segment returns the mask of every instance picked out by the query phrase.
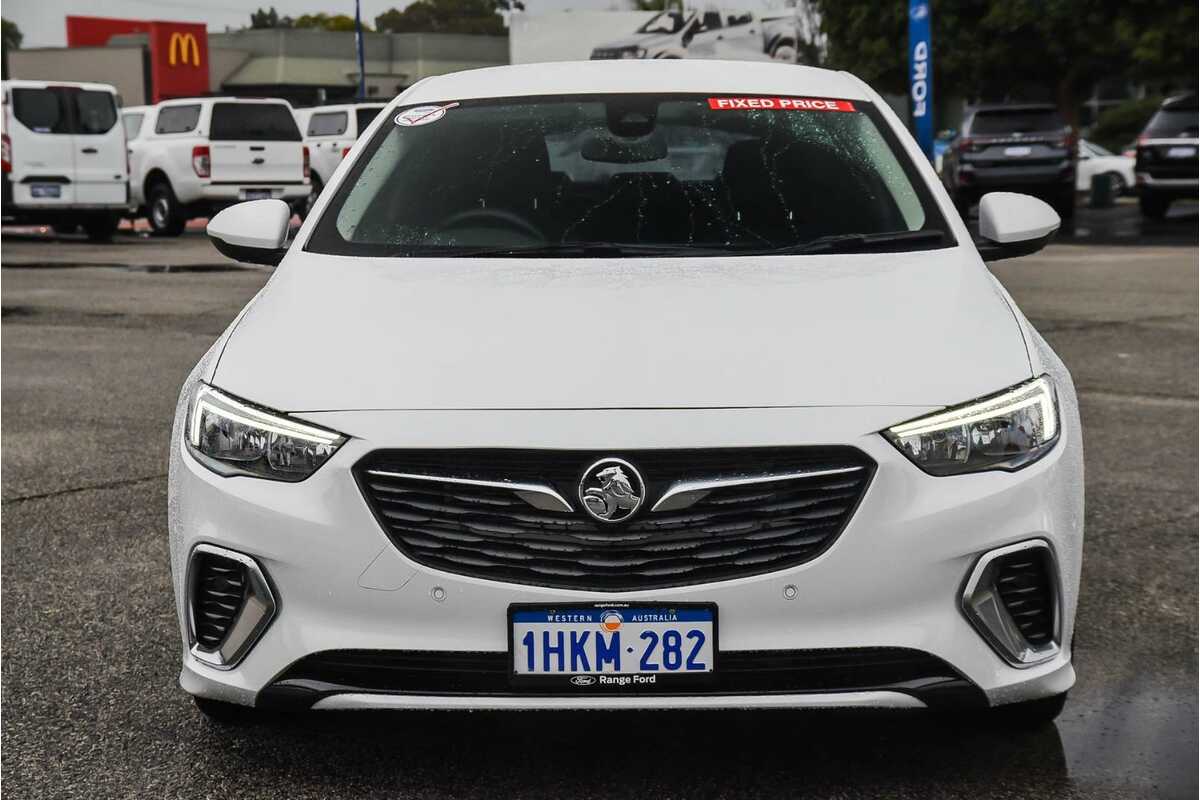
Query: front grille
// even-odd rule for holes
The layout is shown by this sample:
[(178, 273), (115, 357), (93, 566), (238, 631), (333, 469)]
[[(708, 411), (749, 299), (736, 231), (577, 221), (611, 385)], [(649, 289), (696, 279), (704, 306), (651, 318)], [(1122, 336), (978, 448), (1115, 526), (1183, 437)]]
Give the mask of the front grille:
[(588, 686), (548, 690), (544, 687), (516, 688), (510, 685), (511, 665), (506, 652), (469, 652), (350, 650), (317, 652), (293, 663), (260, 697), (260, 705), (295, 703), (309, 705), (322, 697), (346, 692), (433, 695), (517, 696), (574, 696), (584, 694), (633, 694), (748, 695), (889, 690), (916, 694), (928, 703), (935, 694), (961, 701), (979, 692), (945, 661), (924, 652), (903, 648), (848, 648), (842, 649), (737, 651), (720, 652), (714, 683), (700, 688), (663, 681), (652, 686), (641, 684), (632, 688)]
[(995, 585), (1002, 602), (1025, 639), (1030, 645), (1037, 647), (1052, 643), (1055, 630), (1055, 596), (1052, 567), (1047, 549), (1027, 549), (997, 559)]
[(191, 607), (193, 616), (193, 630), (197, 644), (206, 650), (216, 650), (222, 645), (246, 599), (248, 586), (246, 567), (237, 561), (207, 552), (197, 552), (192, 563)]
[[(875, 463), (853, 447), (600, 452), (497, 450), (425, 451), (386, 451), (369, 455), (355, 468), (361, 487), (379, 521), (397, 547), (415, 561), (444, 571), (503, 581), (571, 589), (630, 590), (701, 583), (778, 570), (808, 561), (826, 549), (844, 528), (871, 479)], [(644, 504), (628, 523), (597, 523), (582, 510), (577, 487), (586, 468), (607, 456), (632, 462), (645, 480)], [(653, 505), (675, 482), (839, 469), (853, 470), (837, 474), (716, 489), (685, 509), (652, 512)], [(538, 510), (508, 489), (377, 475), (373, 471), (539, 484), (552, 488), (573, 507), (570, 512)]]

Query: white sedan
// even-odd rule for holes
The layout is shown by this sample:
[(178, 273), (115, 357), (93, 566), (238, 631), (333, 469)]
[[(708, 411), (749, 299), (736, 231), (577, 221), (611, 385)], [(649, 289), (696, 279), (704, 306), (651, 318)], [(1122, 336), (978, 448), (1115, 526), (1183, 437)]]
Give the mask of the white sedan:
[(1078, 146), (1076, 190), (1081, 192), (1090, 191), (1093, 176), (1107, 174), (1113, 182), (1114, 194), (1119, 195), (1131, 190), (1135, 185), (1134, 167), (1135, 158), (1115, 154), (1096, 144), (1081, 139)]
[(767, 63), (617, 60), (483, 69), (425, 79), (390, 102), (344, 161), (290, 243), (286, 203), (266, 199), (229, 208), (210, 220), (208, 235), (226, 256), (279, 266), (270, 281), (195, 367), (181, 392), (170, 454), (169, 534), (182, 648), (181, 686), (215, 719), (260, 708), (954, 708), (1042, 723), (1057, 715), (1075, 678), (1071, 648), (1083, 542), (1082, 432), (1070, 374), (990, 273), (984, 261), (1036, 252), (1061, 223), (1047, 203), (1011, 192), (983, 195), (976, 243), (903, 123), (877, 93), (847, 73)]

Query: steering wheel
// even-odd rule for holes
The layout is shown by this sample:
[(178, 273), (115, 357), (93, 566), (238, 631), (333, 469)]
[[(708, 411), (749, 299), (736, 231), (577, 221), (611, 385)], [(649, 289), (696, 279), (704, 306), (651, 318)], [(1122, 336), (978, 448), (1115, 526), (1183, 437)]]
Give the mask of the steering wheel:
[(448, 229), (461, 227), (468, 223), (488, 221), (501, 223), (505, 226), (516, 230), (540, 241), (545, 241), (545, 235), (530, 222), (517, 214), (503, 209), (475, 208), (456, 213), (438, 223), (440, 229)]

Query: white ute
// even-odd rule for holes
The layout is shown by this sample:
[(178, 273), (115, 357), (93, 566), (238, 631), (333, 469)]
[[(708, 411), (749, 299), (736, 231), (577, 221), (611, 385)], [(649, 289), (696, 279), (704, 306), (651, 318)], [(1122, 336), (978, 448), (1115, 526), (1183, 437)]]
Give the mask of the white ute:
[(231, 98), (198, 98), (163, 102), (153, 108), (141, 125), (141, 134), (131, 151), (131, 193), (134, 201), (158, 235), (180, 235), (190, 218), (209, 216), (224, 207), (245, 200), (276, 198), (292, 204), (309, 194), (308, 155), (289, 104), (281, 100), (254, 100)]
[(385, 105), (384, 103), (353, 103), (298, 109), (295, 114), (311, 157), (311, 191), (305, 203), (296, 209), (302, 216), (306, 216), (319, 194), (350, 149)]
[(14, 80), (3, 82), (3, 112), (0, 116), (2, 136), (3, 218), (6, 223), (52, 225), (57, 232), (70, 233), (82, 226), (91, 240), (110, 239), (129, 203), (124, 129), (118, 122), (118, 100), (115, 88), (105, 84)]

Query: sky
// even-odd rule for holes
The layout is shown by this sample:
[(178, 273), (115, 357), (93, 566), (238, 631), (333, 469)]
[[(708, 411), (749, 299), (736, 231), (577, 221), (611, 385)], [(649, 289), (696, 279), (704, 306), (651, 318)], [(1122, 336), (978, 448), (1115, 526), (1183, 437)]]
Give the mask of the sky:
[[(4, 0), (0, 8), (3, 17), (17, 24), (24, 35), (22, 47), (49, 47), (65, 45), (65, 16), (70, 15), (101, 16), (153, 20), (168, 20), (206, 23), (210, 31), (222, 31), (227, 27), (235, 29), (248, 25), (250, 13), (258, 7), (274, 6), (280, 14), (296, 17), (306, 13), (354, 13), (354, 0), (192, 0), (105, 0), (101, 2), (82, 0)], [(630, 4), (622, 0), (526, 0), (530, 11), (568, 8), (606, 10), (627, 8)], [(364, 22), (371, 24), (376, 16), (393, 7), (402, 8), (411, 0), (361, 0), (361, 11)]]

